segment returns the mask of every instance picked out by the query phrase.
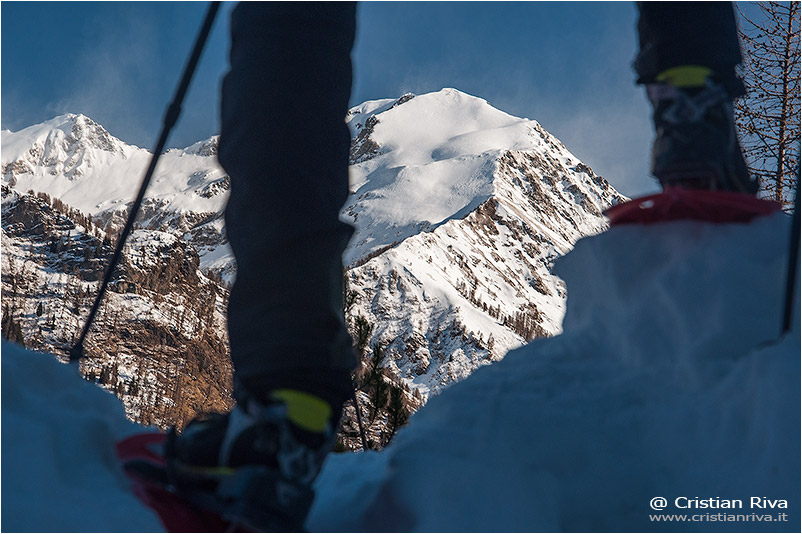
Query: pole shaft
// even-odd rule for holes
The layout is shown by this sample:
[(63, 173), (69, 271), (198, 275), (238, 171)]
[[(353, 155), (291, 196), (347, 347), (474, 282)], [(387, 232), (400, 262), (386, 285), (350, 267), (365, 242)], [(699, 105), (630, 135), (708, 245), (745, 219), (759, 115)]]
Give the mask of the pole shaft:
[(190, 84), (220, 5), (220, 1), (212, 1), (209, 6), (203, 23), (173, 99), (164, 116), (162, 129), (155, 147), (148, 167), (136, 198), (130, 209), (129, 216), (123, 229), (119, 236), (115, 249), (83, 329), (78, 339), (69, 352), (70, 362), (79, 360), (84, 357), (84, 342), (99, 310), (103, 298), (117, 266), (122, 256), (122, 252), (127, 239), (132, 229), (159, 159), (163, 151), (170, 133), (177, 121), (181, 111), (181, 106)]

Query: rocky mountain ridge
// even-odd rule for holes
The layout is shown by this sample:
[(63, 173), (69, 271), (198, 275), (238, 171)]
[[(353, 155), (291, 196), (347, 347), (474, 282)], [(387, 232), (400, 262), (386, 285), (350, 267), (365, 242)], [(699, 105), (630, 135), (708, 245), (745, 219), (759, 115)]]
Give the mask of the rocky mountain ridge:
[[(603, 208), (624, 198), (534, 121), (513, 117), (491, 107), (487, 102), (451, 88), (434, 93), (368, 102), (352, 109), (347, 119), (352, 132), (350, 195), (341, 217), (356, 226), (356, 234), (345, 254), (347, 319), (363, 363), (355, 374), (371, 440), (379, 446), (392, 436), (392, 401), (414, 411), (430, 396), (530, 339), (558, 333), (564, 308), (565, 286), (549, 272), (554, 259), (568, 251), (579, 237), (604, 230)], [(235, 276), (235, 264), (226, 243), (222, 215), (230, 179), (216, 162), (217, 136), (185, 148), (164, 153), (111, 295), (104, 306), (106, 319), (92, 336), (99, 356), (84, 373), (120, 393), (134, 420), (146, 421), (142, 414), (151, 410), (153, 424), (179, 424), (202, 409), (207, 392), (218, 410), (230, 406), (230, 365), (227, 360), (224, 312), (228, 285)], [(124, 143), (83, 115), (67, 115), (2, 137), (4, 309), (4, 333), (9, 318), (27, 345), (62, 354), (76, 330), (116, 232), (121, 227), (150, 153)], [(347, 409), (345, 446), (357, 447), (353, 408)], [(53, 316), (43, 310), (66, 308)]]
[(388, 369), (424, 398), (469, 374), (479, 366), (500, 359), (508, 350), (534, 338), (559, 334), (566, 294), (563, 283), (549, 272), (555, 258), (567, 252), (580, 237), (602, 231), (607, 225), (601, 211), (624, 198), (534, 121), (512, 117), (493, 108), (484, 101), (452, 89), (426, 95), (405, 95), (400, 99), (369, 102), (352, 110), (349, 117), (354, 139), (351, 172), (352, 194), (342, 216), (358, 229), (345, 255), (350, 286), (360, 295), (351, 313), (376, 325), (370, 344), (383, 346)]

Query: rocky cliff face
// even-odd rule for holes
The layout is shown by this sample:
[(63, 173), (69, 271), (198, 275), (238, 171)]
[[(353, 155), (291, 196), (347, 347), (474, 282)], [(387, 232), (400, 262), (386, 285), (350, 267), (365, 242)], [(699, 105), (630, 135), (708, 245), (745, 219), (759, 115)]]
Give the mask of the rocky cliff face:
[[(227, 285), (199, 270), (199, 258), (194, 248), (168, 232), (140, 229), (133, 232), (86, 344), (87, 357), (81, 365), (84, 376), (119, 394), (130, 418), (143, 424), (161, 426), (182, 425), (199, 412), (211, 409), (223, 410), (231, 405), (231, 370), (227, 352), (222, 312), (227, 295)], [(2, 267), (4, 335), (33, 348), (59, 355), (64, 359), (87, 315), (113, 250), (112, 238), (88, 218), (45, 194), (20, 194), (3, 185), (3, 244)]]
[[(559, 333), (566, 295), (564, 285), (550, 271), (553, 260), (570, 249), (579, 237), (604, 230), (603, 209), (624, 198), (534, 121), (508, 116), (483, 101), (450, 88), (431, 94), (368, 102), (351, 110), (347, 119), (352, 130), (350, 197), (341, 216), (357, 228), (344, 258), (346, 269), (346, 317), (362, 362), (355, 375), (367, 433), (375, 447), (386, 442), (407, 413), (424, 403), (427, 398), (526, 341)], [(230, 407), (231, 374), (225, 335), (225, 302), (236, 268), (226, 242), (222, 214), (230, 179), (215, 161), (217, 141), (215, 137), (182, 150), (171, 150), (163, 155), (144, 207), (88, 346), (94, 356), (83, 365), (86, 376), (119, 393), (133, 419), (162, 426), (184, 422), (196, 412)], [(85, 116), (67, 115), (15, 133), (3, 131), (3, 331), (36, 348), (64, 355), (85, 315), (111, 250), (115, 232), (121, 227), (150, 156), (147, 151), (122, 143)], [(342, 447), (356, 447), (357, 426), (353, 406), (347, 407)]]

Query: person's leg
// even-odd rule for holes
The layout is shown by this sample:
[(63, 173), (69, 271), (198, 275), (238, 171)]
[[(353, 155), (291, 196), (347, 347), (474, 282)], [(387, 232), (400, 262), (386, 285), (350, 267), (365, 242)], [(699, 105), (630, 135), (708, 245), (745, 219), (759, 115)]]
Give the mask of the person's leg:
[(226, 212), (226, 231), (237, 261), (237, 273), (228, 308), (230, 343), (235, 372), (235, 396), (241, 400), (244, 395), (262, 396), (278, 388), (300, 389), (321, 396), (333, 405), (341, 404), (350, 395), (350, 372), (356, 363), (342, 317), (342, 255), (353, 229), (337, 219), (348, 194), (348, 154), (351, 139), (345, 123), (352, 78), (350, 54), (355, 33), (355, 5), (351, 3), (243, 3), (237, 7), (232, 16), (231, 69), (224, 80), (222, 96), (222, 126), (218, 158), (231, 178), (231, 190)]
[(232, 183), (226, 211), (226, 231), (237, 262), (237, 273), (229, 303), (228, 316), (237, 405), (230, 414), (200, 418), (189, 424), (182, 434), (171, 432), (166, 447), (169, 473), (182, 495), (202, 507), (211, 508), (257, 530), (281, 531), (300, 530), (313, 498), (312, 483), (333, 443), (342, 405), (351, 393), (350, 373), (356, 362), (342, 316), (342, 255), (353, 229), (339, 220), (339, 213), (348, 193), (348, 158), (350, 138), (345, 121), (351, 86), (351, 52), (355, 31), (354, 3), (243, 2), (232, 12), (231, 68), (224, 81), (222, 95), (222, 125), (218, 156)]
[(749, 175), (738, 141), (733, 118), (732, 100), (744, 93), (744, 87), (734, 70), (742, 58), (733, 8), (730, 2), (638, 2), (640, 16), (638, 24), (640, 50), (634, 64), (639, 83), (646, 85), (653, 106), (656, 135), (652, 157), (652, 171), (664, 187), (674, 186), (732, 191), (756, 194), (757, 184)]
[(660, 75), (674, 68), (686, 66), (704, 66), (715, 72), (717, 78), (727, 89), (731, 97), (743, 95), (743, 85), (736, 75), (735, 69), (742, 59), (733, 7), (730, 2), (638, 2), (639, 17), (638, 30), (640, 49), (634, 65), (639, 78), (638, 83), (643, 84), (656, 83)]

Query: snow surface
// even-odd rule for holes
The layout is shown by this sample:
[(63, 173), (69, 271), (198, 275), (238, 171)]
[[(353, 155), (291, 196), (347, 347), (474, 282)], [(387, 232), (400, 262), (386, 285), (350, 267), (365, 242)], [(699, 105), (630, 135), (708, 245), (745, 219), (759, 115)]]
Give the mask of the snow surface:
[[(794, 332), (778, 341), (790, 217), (780, 213), (744, 224), (720, 225), (686, 222), (616, 228), (583, 240), (555, 266), (569, 292), (564, 334), (511, 351), (502, 361), (483, 368), (430, 401), (383, 452), (331, 455), (317, 482), (318, 495), (306, 527), (313, 531), (759, 531), (800, 531), (800, 337), (798, 300)], [(132, 431), (115, 399), (80, 379), (72, 368), (3, 343), (3, 530), (155, 531), (154, 518), (133, 501), (113, 465), (112, 442)], [(790, 523), (650, 523), (649, 500), (655, 496), (744, 499), (754, 496), (788, 500)], [(745, 510), (765, 514), (778, 510)]]
[(49, 355), (26, 351), (13, 344), (2, 341), (2, 512), (0, 526), (4, 532), (149, 532), (162, 530), (160, 523), (128, 490), (128, 483), (118, 466), (113, 447), (114, 442), (143, 429), (125, 418), (123, 407), (115, 396), (84, 380), (75, 365), (62, 365)]
[[(483, 368), (430, 401), (382, 454), (366, 454), (363, 462), (344, 456), (331, 456), (318, 483), (319, 496), (307, 526), (314, 531), (508, 531), (799, 530), (800, 430), (800, 327), (777, 344), (785, 278), (789, 217), (780, 214), (745, 225), (715, 225), (689, 222), (616, 228), (582, 241), (554, 267), (567, 284), (569, 294), (563, 335), (535, 342), (507, 354), (502, 361)], [(792, 523), (686, 523), (656, 524), (649, 521), (651, 497), (744, 498), (759, 496), (788, 500)]]

